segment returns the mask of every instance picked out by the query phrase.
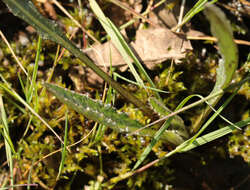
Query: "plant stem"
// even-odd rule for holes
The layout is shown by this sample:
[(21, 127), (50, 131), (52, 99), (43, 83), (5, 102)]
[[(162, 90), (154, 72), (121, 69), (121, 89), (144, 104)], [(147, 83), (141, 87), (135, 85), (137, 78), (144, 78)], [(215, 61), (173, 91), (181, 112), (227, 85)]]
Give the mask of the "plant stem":
[(140, 109), (143, 113), (151, 118), (153, 118), (153, 111), (145, 104), (140, 100), (133, 95), (128, 91), (121, 86), (120, 84), (115, 81), (106, 73), (96, 65), (73, 44), (73, 43), (69, 41), (65, 42), (64, 40), (65, 44), (63, 43), (61, 44), (65, 47), (72, 53), (77, 57), (85, 64), (89, 67), (98, 75), (105, 81), (108, 83), (127, 100), (132, 103)]

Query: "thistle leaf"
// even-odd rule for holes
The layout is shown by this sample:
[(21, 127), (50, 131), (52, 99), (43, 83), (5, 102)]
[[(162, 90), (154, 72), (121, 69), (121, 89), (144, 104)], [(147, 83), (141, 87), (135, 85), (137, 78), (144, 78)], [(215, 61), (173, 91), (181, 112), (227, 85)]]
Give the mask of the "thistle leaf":
[(72, 109), (82, 114), (89, 119), (110, 127), (120, 132), (127, 132), (136, 130), (143, 126), (138, 121), (130, 119), (125, 113), (118, 113), (114, 108), (109, 105), (104, 105), (101, 101), (97, 101), (92, 99), (85, 95), (74, 92), (52, 84), (45, 83), (46, 88), (52, 93), (62, 102)]

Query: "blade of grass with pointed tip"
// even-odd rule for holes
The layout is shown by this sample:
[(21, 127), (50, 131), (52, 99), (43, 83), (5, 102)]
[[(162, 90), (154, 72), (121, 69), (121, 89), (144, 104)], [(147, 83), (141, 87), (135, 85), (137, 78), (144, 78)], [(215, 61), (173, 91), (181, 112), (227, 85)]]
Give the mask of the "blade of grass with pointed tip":
[[(133, 170), (137, 168), (145, 159), (148, 154), (149, 154), (153, 147), (158, 141), (161, 136), (166, 129), (167, 132), (167, 128), (168, 128), (171, 121), (172, 120), (168, 120), (171, 119), (176, 115), (169, 117), (163, 125), (155, 134), (152, 141), (151, 142), (146, 148), (138, 160), (133, 169)], [(169, 156), (179, 151), (181, 151), (181, 148), (185, 147), (189, 144), (186, 143), (192, 144), (192, 142), (194, 142), (196, 138), (206, 127), (205, 125), (198, 134), (190, 139), (184, 142), (180, 145), (174, 151), (176, 152), (171, 152), (172, 153), (167, 156)], [(248, 76), (236, 85), (237, 88), (234, 94), (230, 96), (226, 102), (226, 104), (230, 102), (232, 98), (236, 93), (239, 88), (240, 90), (241, 84), (242, 86), (245, 82), (249, 81), (250, 74), (249, 72)], [(181, 102), (181, 104), (175, 109), (178, 110), (182, 108), (190, 99), (196, 96), (198, 96), (203, 102), (204, 100), (204, 98), (198, 95), (190, 95)], [(224, 107), (222, 105), (222, 109), (220, 109), (217, 111), (215, 111), (214, 117), (215, 117), (220, 114)], [(234, 124), (230, 126), (232, 126), (235, 128), (237, 125), (237, 128), (241, 126)], [(211, 120), (209, 120), (207, 124), (207, 125), (210, 124)], [(172, 137), (166, 137), (168, 139)], [(234, 86), (235, 88), (235, 85), (231, 85)], [(178, 145), (177, 142), (176, 145)], [(231, 86), (230, 89), (232, 88)]]
[(32, 99), (34, 91), (36, 88), (36, 83), (35, 83), (36, 81), (38, 69), (38, 65), (40, 57), (41, 47), (42, 41), (41, 36), (39, 36), (37, 44), (37, 50), (36, 54), (35, 63), (32, 76), (31, 82), (29, 86), (28, 85), (28, 90), (26, 94), (28, 95), (26, 95), (27, 99), (27, 102), (30, 103)]
[(31, 0), (2, 0), (7, 5), (14, 15), (19, 17), (24, 20), (31, 25), (40, 33), (43, 38), (48, 39), (57, 43), (61, 45), (67, 49), (89, 67), (98, 75), (105, 81), (107, 82), (124, 97), (143, 111), (147, 115), (152, 118), (152, 110), (146, 105), (126, 90), (119, 84), (112, 79), (112, 78), (96, 65), (78, 48), (68, 39), (66, 37), (56, 23), (54, 23), (44, 17), (38, 12), (33, 4)]
[[(238, 65), (238, 50), (236, 45), (233, 39), (233, 35), (230, 23), (227, 19), (225, 15), (219, 8), (214, 5), (207, 5), (204, 11), (205, 14), (210, 23), (211, 31), (212, 33), (218, 40), (219, 53), (221, 54), (222, 58), (219, 63), (218, 69), (216, 71), (216, 82), (214, 87), (210, 95), (222, 89), (226, 89), (231, 82)], [(207, 108), (203, 112), (200, 117), (194, 125), (193, 129), (196, 133), (203, 122), (210, 113), (212, 111), (208, 105)], [(221, 95), (208, 101), (209, 105), (213, 107), (215, 106), (222, 96)]]
[[(223, 12), (215, 6), (210, 3), (206, 8), (205, 13), (211, 25), (211, 29), (214, 36), (218, 38), (218, 43), (220, 52), (223, 58), (223, 62), (220, 62), (219, 66), (217, 70), (216, 83), (210, 95), (214, 94), (224, 89), (229, 85), (231, 81), (238, 64), (238, 54), (237, 47), (233, 40), (233, 37), (230, 24)], [(171, 119), (174, 117), (170, 117), (163, 125), (160, 130), (158, 130), (150, 144), (146, 148), (139, 159), (135, 165), (133, 169), (137, 168), (139, 166), (149, 153), (154, 145), (158, 142), (160, 135), (169, 127)], [(198, 128), (199, 126), (211, 111), (210, 107), (208, 105), (207, 107), (201, 116), (194, 128)], [(222, 95), (221, 95), (209, 100), (208, 101), (209, 105), (214, 106), (218, 102)]]
[(15, 152), (13, 144), (10, 137), (8, 123), (6, 114), (3, 103), (2, 94), (0, 94), (0, 127), (3, 127), (3, 130), (0, 129), (1, 132), (4, 139), (5, 149), (7, 161), (9, 167), (10, 173), (10, 177), (11, 185), (14, 185), (13, 167), (13, 152), (15, 155)]
[(11, 150), (14, 155), (16, 153), (14, 147), (14, 146), (11, 139), (9, 135), (9, 130), (7, 118), (3, 103), (2, 96), (2, 94), (0, 94), (0, 124), (1, 128), (0, 128), (3, 138), (4, 136), (5, 141), (5, 145), (8, 146), (8, 150)]
[[(237, 93), (240, 88), (239, 86), (238, 89), (228, 98), (227, 99), (223, 104), (209, 119), (201, 128), (194, 136), (194, 137), (191, 138), (193, 139), (190, 139), (190, 143), (191, 143), (206, 129), (212, 122), (223, 110), (231, 101), (233, 98)], [(237, 129), (240, 129), (238, 128), (240, 127), (236, 126)]]
[(9, 84), (0, 73), (0, 78), (4, 81), (5, 85), (0, 83), (0, 88), (1, 88), (16, 99), (17, 100), (20, 102), (34, 115), (44, 124), (45, 124), (46, 128), (47, 126), (49, 130), (51, 130), (52, 133), (57, 137), (59, 141), (63, 144), (63, 142), (60, 137), (53, 129), (44, 119), (40, 117), (38, 113), (28, 104), (27, 104), (25, 100), (20, 96), (11, 88)]
[(204, 9), (206, 4), (208, 4), (206, 3), (212, 4), (218, 1), (219, 0), (214, 0), (210, 1), (206, 0), (199, 0), (189, 11), (184, 17), (181, 23), (182, 24), (180, 24), (173, 28), (173, 30), (177, 30), (175, 29), (179, 28), (185, 24), (190, 20), (191, 20), (193, 16), (194, 16)]
[[(114, 74), (114, 76), (119, 78), (127, 82), (135, 85), (140, 86), (138, 83), (128, 79), (115, 72), (114, 72), (113, 76)], [(158, 92), (167, 94), (170, 92), (166, 91), (159, 89), (147, 86), (144, 86), (145, 89), (147, 89)]]

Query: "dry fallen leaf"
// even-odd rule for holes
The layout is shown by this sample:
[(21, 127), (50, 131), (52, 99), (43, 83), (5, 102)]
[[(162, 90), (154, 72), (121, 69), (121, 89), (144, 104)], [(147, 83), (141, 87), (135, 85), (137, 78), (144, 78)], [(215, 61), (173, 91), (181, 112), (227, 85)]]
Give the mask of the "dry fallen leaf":
[[(138, 58), (147, 68), (152, 69), (158, 64), (168, 59), (173, 59), (178, 60), (185, 57), (185, 52), (188, 50), (192, 50), (192, 47), (189, 41), (185, 39), (180, 35), (175, 34), (170, 30), (166, 28), (161, 27), (159, 28), (153, 28), (141, 30), (138, 30), (136, 34), (136, 40), (130, 43), (130, 45), (135, 54)], [(109, 41), (103, 44), (97, 44), (93, 45), (90, 49), (84, 51), (97, 65), (101, 67), (106, 71), (112, 62), (112, 67), (118, 68), (122, 72), (126, 70), (128, 66), (124, 61), (118, 50), (116, 48), (111, 41)], [(102, 79), (99, 77), (89, 69), (85, 69), (85, 78), (90, 85), (98, 85), (102, 84)]]
[(153, 29), (141, 30), (137, 31), (136, 35), (136, 39), (134, 43), (133, 41), (131, 44), (136, 53), (146, 66), (151, 69), (158, 63), (160, 63), (168, 59), (173, 59), (177, 60), (185, 57), (185, 52), (188, 50), (192, 50), (192, 47), (189, 41), (185, 39), (180, 35), (178, 35), (166, 28), (151, 28)]
[[(130, 43), (130, 45), (134, 51), (135, 55), (137, 55), (139, 60), (143, 62), (151, 70), (155, 65), (164, 61), (168, 59), (173, 59), (177, 60), (185, 57), (186, 50), (191, 50), (192, 47), (189, 41), (167, 29), (167, 28), (160, 27), (158, 28), (154, 28), (139, 30), (136, 33), (136, 40)], [(122, 72), (127, 68), (126, 63), (124, 62), (122, 57), (118, 51), (112, 43), (113, 42), (107, 42), (100, 45), (94, 45), (90, 50), (86, 51), (87, 55), (99, 66), (108, 67), (110, 66), (110, 59), (112, 62), (112, 67), (119, 67)]]

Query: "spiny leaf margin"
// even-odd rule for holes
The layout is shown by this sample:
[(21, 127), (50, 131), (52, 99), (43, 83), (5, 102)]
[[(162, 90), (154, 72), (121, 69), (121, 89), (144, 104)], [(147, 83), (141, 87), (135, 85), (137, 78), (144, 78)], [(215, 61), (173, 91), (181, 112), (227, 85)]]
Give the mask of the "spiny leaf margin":
[(101, 101), (97, 101), (90, 98), (86, 95), (77, 93), (73, 91), (68, 90), (53, 84), (45, 83), (45, 87), (61, 101), (71, 108), (79, 113), (83, 114), (87, 118), (100, 123), (107, 126), (111, 127), (116, 130), (120, 132), (128, 132), (136, 130), (143, 126), (138, 121), (130, 119), (125, 113), (118, 113), (114, 108), (109, 105), (104, 105)]

